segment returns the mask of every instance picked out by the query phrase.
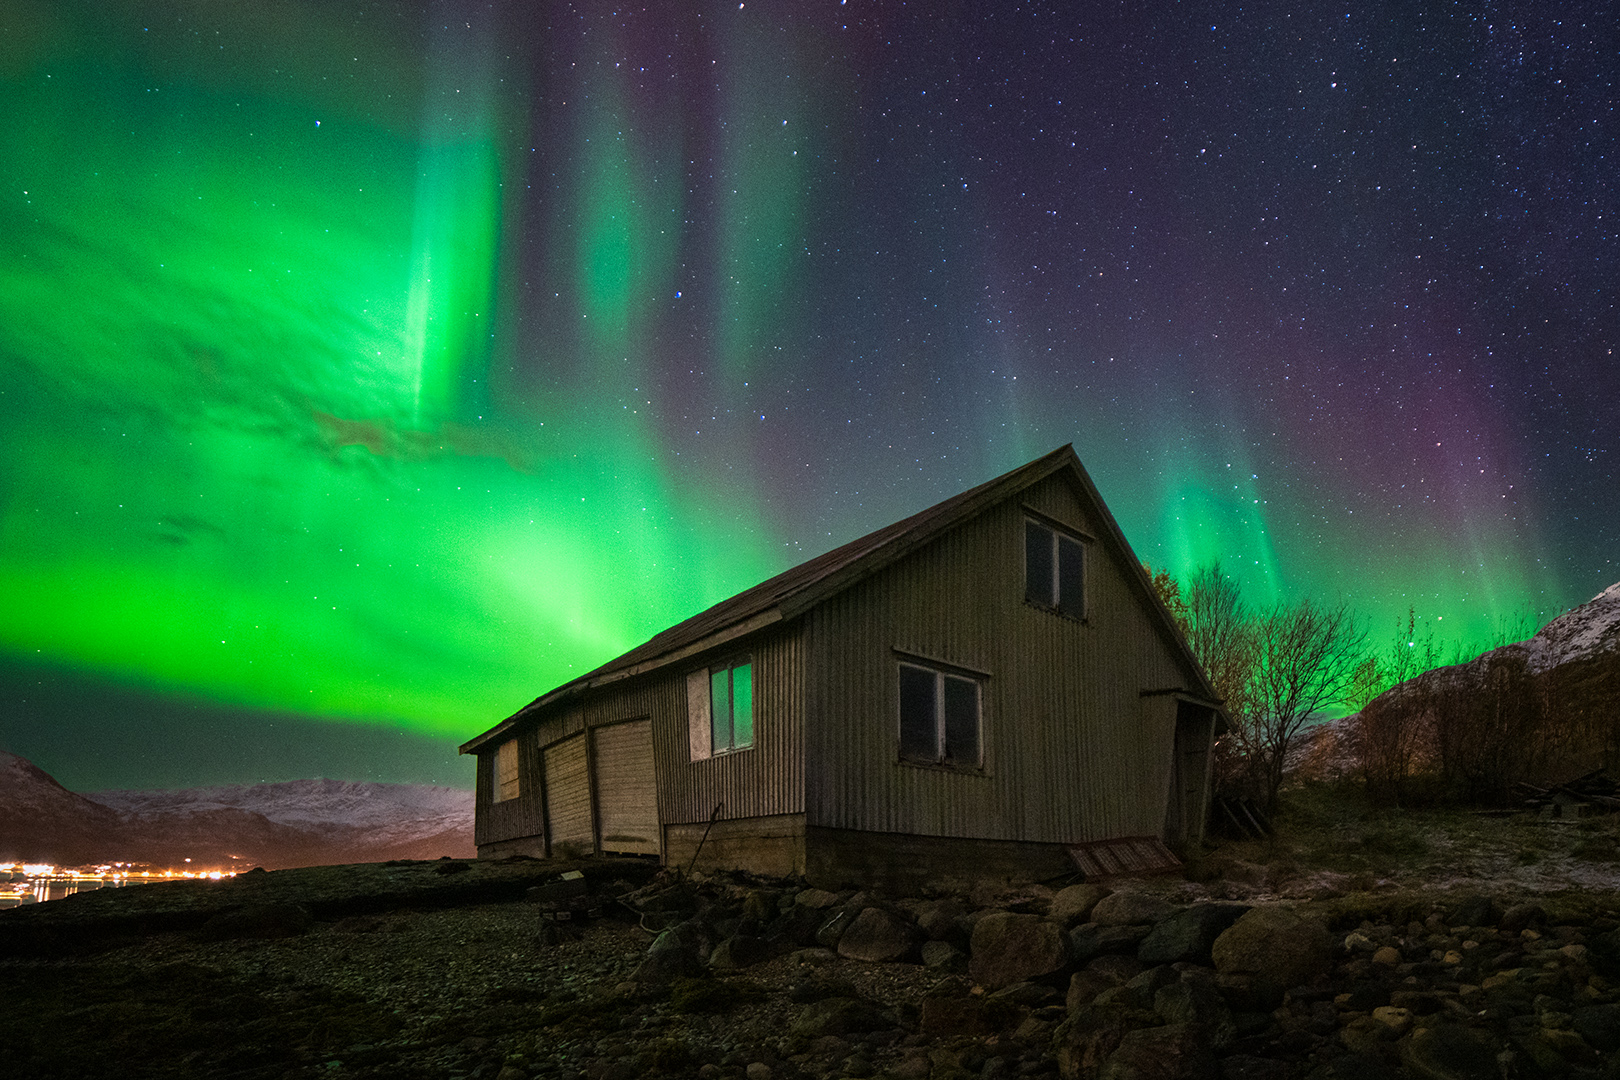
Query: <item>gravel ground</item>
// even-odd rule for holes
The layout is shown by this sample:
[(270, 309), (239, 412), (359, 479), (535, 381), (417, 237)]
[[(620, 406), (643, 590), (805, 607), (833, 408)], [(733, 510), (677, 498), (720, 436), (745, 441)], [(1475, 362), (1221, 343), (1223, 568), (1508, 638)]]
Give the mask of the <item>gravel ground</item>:
[[(40, 1078), (468, 1078), (472, 1080), (816, 1080), (874, 1076), (910, 1080), (1058, 1076), (1060, 1049), (1089, 1046), (1071, 1030), (1125, 1007), (1039, 997), (986, 1013), (963, 978), (949, 991), (970, 1017), (998, 1016), (994, 1030), (956, 1031), (927, 1020), (945, 971), (912, 963), (868, 963), (805, 947), (744, 968), (662, 983), (635, 980), (658, 926), (686, 915), (606, 901), (603, 918), (558, 928), (523, 891), (555, 880), (563, 865), (512, 860), (324, 867), (89, 893), (0, 915), (0, 1060), (12, 1075)], [(1221, 846), (1189, 875), (1131, 884), (1177, 906), (1212, 898), (1309, 905), (1343, 941), (1332, 973), (1315, 989), (1292, 991), (1275, 1012), (1237, 1013), (1239, 1033), (1210, 1079), (1344, 1080), (1347, 1060), (1369, 1077), (1407, 1077), (1426, 1025), (1440, 1018), (1478, 1031), (1525, 1076), (1620, 1075), (1620, 946), (1616, 867), (1620, 867), (1620, 819), (1566, 822), (1447, 813), (1362, 814), (1325, 801), (1279, 840)], [(1466, 889), (1487, 891), (1506, 905), (1538, 897), (1549, 910), (1542, 938), (1512, 930), (1467, 932), (1438, 919)], [(599, 898), (645, 887), (656, 869), (643, 862), (580, 862)], [(1053, 892), (1036, 888), (1020, 896), (988, 889), (959, 899), (962, 908), (1044, 912)], [(1414, 993), (1435, 1008), (1389, 1039), (1368, 1010), (1396, 1007)], [(852, 1002), (867, 1013), (856, 1022), (808, 1029), (804, 1020), (822, 1000)], [(699, 888), (718, 911), (743, 909), (751, 883), (716, 880)], [(795, 885), (766, 882), (750, 902), (793, 909)], [(1388, 967), (1350, 948), (1357, 932), (1390, 956)], [(1128, 1023), (1153, 1024), (1150, 992)], [(1189, 967), (1177, 977), (1207, 984), (1214, 972)], [(1154, 993), (1168, 968), (1143, 974)]]
[(296, 936), (215, 940), (196, 930), (160, 933), (88, 954), (14, 957), (0, 961), (0, 994), (10, 1005), (0, 1023), (6, 1061), (34, 1077), (502, 1077), (618, 1077), (704, 1075), (792, 1076), (808, 1065), (852, 1065), (854, 1076), (896, 1056), (909, 1033), (898, 1027), (849, 1040), (830, 1038), (815, 1047), (794, 1044), (787, 1033), (800, 1008), (789, 996), (801, 983), (846, 981), (858, 995), (906, 1011), (939, 976), (911, 964), (863, 964), (820, 949), (802, 950), (729, 975), (648, 991), (630, 981), (653, 938), (625, 915), (549, 932), (534, 903), (515, 901), (432, 910), (405, 909), (308, 923)]

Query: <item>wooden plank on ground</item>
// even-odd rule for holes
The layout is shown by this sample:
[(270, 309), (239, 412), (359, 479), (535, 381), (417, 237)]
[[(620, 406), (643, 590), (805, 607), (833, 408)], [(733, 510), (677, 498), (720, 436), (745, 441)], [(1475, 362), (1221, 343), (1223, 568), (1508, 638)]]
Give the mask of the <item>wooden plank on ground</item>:
[(1182, 864), (1157, 836), (1116, 838), (1081, 844), (1067, 845), (1070, 856), (1088, 881), (1118, 877), (1151, 875), (1172, 872), (1181, 868)]

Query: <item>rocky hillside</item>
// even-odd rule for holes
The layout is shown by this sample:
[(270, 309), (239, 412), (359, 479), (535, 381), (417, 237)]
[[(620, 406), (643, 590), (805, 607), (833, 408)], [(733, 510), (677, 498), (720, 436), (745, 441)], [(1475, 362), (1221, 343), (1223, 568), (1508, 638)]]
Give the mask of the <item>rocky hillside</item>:
[(267, 868), (439, 856), (472, 856), (473, 793), (442, 787), (316, 780), (164, 791), (116, 791), (82, 795), (69, 792), (38, 767), (16, 755), (0, 752), (0, 860), (76, 864), (116, 861), (207, 867)]
[(99, 850), (108, 837), (122, 831), (123, 821), (114, 810), (65, 789), (43, 770), (17, 755), (0, 752), (0, 861), (57, 861), (46, 856), (57, 852), (62, 863), (77, 863)]
[(1329, 778), (1366, 766), (1372, 783), (1397, 786), (1416, 775), (1437, 778), (1459, 793), (1486, 796), (1502, 793), (1513, 780), (1563, 780), (1601, 767), (1620, 772), (1620, 586), (1618, 582), (1582, 605), (1553, 620), (1530, 639), (1496, 648), (1466, 663), (1437, 668), (1389, 689), (1355, 715), (1315, 729), (1290, 758), (1308, 775)]

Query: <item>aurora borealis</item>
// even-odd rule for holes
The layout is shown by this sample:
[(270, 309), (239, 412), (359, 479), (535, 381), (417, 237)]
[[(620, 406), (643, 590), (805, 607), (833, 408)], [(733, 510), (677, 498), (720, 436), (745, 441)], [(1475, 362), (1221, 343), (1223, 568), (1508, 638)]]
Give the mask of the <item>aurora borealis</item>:
[(0, 0), (0, 742), (80, 789), (260, 780), (325, 775), (471, 784), (453, 747), (545, 690), (764, 577), (1071, 441), (1142, 559), (1180, 574), (1218, 556), (1254, 599), (1343, 596), (1382, 633), (1410, 605), (1442, 641), (1481, 640), (1521, 616), (1544, 620), (1620, 578), (1618, 28), (1603, 5), (1489, 5), (1060, 5), (1057, 14), (1002, 5), (869, 3), (547, 4)]

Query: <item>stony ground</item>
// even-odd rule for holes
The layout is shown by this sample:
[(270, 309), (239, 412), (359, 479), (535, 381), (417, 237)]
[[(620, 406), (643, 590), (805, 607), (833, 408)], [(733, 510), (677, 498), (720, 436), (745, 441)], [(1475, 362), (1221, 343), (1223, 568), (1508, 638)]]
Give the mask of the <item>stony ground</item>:
[[(1345, 1080), (1620, 1076), (1620, 916), (1614, 823), (1377, 813), (1321, 799), (1297, 807), (1279, 839), (1222, 845), (1191, 866), (1187, 879), (999, 890), (988, 886), (918, 898), (824, 892), (795, 883), (726, 878), (679, 880), (641, 862), (584, 862), (586, 897), (559, 900), (558, 866), (533, 862), (396, 864), (255, 874), (227, 883), (142, 886), (0, 913), (0, 1056), (12, 1074), (34, 1077), (353, 1077), (634, 1080), (675, 1077), (775, 1080), (879, 1076), (901, 1080), (1034, 1077)], [(545, 917), (546, 900), (580, 908), (567, 924)]]

